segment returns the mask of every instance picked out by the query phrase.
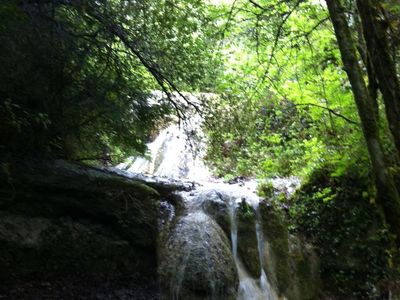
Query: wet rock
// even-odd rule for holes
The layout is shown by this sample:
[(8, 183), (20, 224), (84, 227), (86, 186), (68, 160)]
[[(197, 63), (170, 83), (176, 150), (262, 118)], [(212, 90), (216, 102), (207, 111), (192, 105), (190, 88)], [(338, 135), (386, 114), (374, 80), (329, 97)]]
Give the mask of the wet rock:
[(276, 286), (278, 291), (282, 293), (286, 291), (290, 286), (290, 282), (289, 282), (291, 274), (289, 270), (289, 264), (288, 260), (289, 254), (288, 233), (286, 221), (282, 212), (277, 209), (267, 201), (263, 201), (260, 205), (260, 212), (262, 216), (263, 224), (263, 230), (266, 242), (265, 249), (265, 257), (264, 261), (266, 265), (264, 266), (268, 276), (271, 280), (272, 284)]
[(231, 227), (230, 215), (229, 210), (229, 196), (220, 191), (212, 190), (204, 191), (197, 195), (197, 201), (201, 203), (201, 207), (209, 216), (213, 218), (224, 231), (227, 236), (230, 237)]
[(159, 202), (159, 193), (144, 183), (107, 172), (62, 161), (25, 161), (11, 164), (7, 174), (0, 168), (0, 193), (5, 194), (10, 188), (10, 181), (15, 192), (9, 197), (0, 197), (0, 279), (9, 281), (28, 276), (40, 277), (52, 272), (67, 274), (82, 273), (110, 274), (110, 272), (130, 273), (134, 271), (143, 271), (143, 274), (156, 273), (157, 218)]
[[(161, 249), (166, 242), (169, 234), (176, 223), (177, 220), (181, 214), (181, 210), (183, 209), (183, 203), (182, 205), (183, 200), (176, 194), (173, 202), (165, 200), (161, 201), (160, 204), (158, 220), (158, 230), (157, 249)], [(156, 251), (159, 252), (159, 250)]]
[[(313, 246), (299, 236), (289, 235), (289, 263), (291, 272), (296, 275), (292, 279), (293, 284), (297, 287), (298, 293), (294, 293), (292, 298), (297, 297), (297, 299), (315, 299), (316, 296), (321, 283), (319, 272), (319, 260)], [(293, 292), (296, 292), (294, 288)]]
[(159, 270), (160, 282), (166, 294), (177, 299), (236, 299), (236, 294), (238, 283), (238, 279), (235, 264), (230, 249), (229, 241), (217, 223), (204, 213), (198, 211), (182, 217), (171, 232), (165, 245), (160, 251), (160, 263)]
[(261, 268), (258, 249), (258, 245), (256, 231), (256, 213), (253, 208), (248, 204), (246, 202), (242, 201), (236, 210), (237, 219), (238, 239), (238, 254), (246, 268), (252, 277), (257, 278), (261, 277)]
[(243, 184), (244, 182), (245, 180), (246, 182), (246, 178), (242, 176), (238, 176), (233, 178), (229, 180), (228, 179), (228, 184)]
[[(237, 218), (238, 242), (237, 246), (239, 255), (244, 265), (252, 277), (259, 278), (261, 274), (261, 269), (258, 251), (256, 231), (255, 228), (255, 210), (243, 199), (238, 206), (235, 213)], [(218, 223), (229, 238), (231, 234), (230, 203), (231, 197), (220, 191), (212, 190), (201, 193), (198, 197), (202, 203), (202, 209)]]
[(296, 236), (288, 234), (288, 224), (282, 211), (264, 200), (260, 205), (260, 212), (262, 216), (265, 239), (265, 247), (264, 268), (273, 286), (275, 286), (280, 295), (285, 297), (290, 300), (306, 300), (317, 299), (321, 286), (319, 274), (319, 263), (318, 258), (312, 246), (304, 241), (300, 235)]

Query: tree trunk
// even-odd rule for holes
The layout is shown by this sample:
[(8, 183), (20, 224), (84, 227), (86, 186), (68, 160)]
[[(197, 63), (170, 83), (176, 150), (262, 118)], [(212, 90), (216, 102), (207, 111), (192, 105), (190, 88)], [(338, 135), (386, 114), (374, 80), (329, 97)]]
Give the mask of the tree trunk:
[(390, 226), (391, 230), (397, 237), (397, 244), (400, 245), (400, 198), (392, 176), (387, 168), (379, 137), (379, 129), (374, 110), (373, 102), (369, 94), (358, 59), (355, 46), (346, 18), (344, 9), (339, 0), (326, 0), (329, 12), (335, 31), (344, 66), (350, 82), (361, 121), (363, 134), (366, 141), (371, 162), (377, 190), (378, 202), (383, 209), (386, 220)]
[(363, 28), (361, 23), (361, 19), (359, 15), (358, 10), (353, 11), (354, 17), (354, 22), (355, 22), (354, 26), (357, 31), (357, 49), (361, 57), (365, 67), (367, 69), (368, 81), (368, 87), (369, 93), (374, 105), (375, 112), (375, 116), (378, 123), (379, 123), (379, 114), (378, 91), (379, 88), (374, 69), (373, 65), (369, 56), (367, 53), (367, 45), (366, 45), (363, 33)]
[(362, 21), (363, 33), (367, 46), (367, 55), (372, 63), (378, 80), (378, 84), (383, 96), (385, 108), (390, 130), (392, 134), (398, 154), (400, 153), (400, 85), (397, 76), (396, 67), (390, 53), (390, 49), (387, 37), (385, 26), (379, 19), (379, 13), (377, 9), (380, 1), (374, 0), (357, 0), (357, 4), (360, 15)]

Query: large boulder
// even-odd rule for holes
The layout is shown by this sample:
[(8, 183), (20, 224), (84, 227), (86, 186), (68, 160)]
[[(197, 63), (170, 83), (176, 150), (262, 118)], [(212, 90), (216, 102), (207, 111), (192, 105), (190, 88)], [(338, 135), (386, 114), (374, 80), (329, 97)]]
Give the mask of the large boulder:
[[(83, 273), (93, 274), (97, 273), (128, 272), (144, 267), (145, 262), (137, 260), (137, 256), (146, 257), (143, 252), (132, 247), (128, 240), (117, 234), (105, 226), (66, 217), (52, 220), (48, 218), (38, 217), (25, 217), (1, 213), (0, 218), (0, 247), (2, 255), (0, 261), (2, 268), (1, 275), (4, 279), (6, 275), (17, 276), (39, 276), (45, 272), (64, 274)], [(151, 264), (150, 259), (146, 259), (146, 268)]]
[(223, 230), (230, 239), (231, 231), (231, 222), (230, 213), (229, 196), (223, 192), (212, 189), (211, 190), (201, 191), (196, 197), (196, 202), (200, 203), (202, 210), (207, 213), (210, 217), (214, 219)]
[[(140, 273), (140, 277), (155, 279), (157, 267), (157, 227), (160, 193), (143, 182), (135, 180), (109, 172), (62, 161), (0, 162), (0, 281), (10, 285), (18, 281), (56, 277), (80, 276), (84, 277), (93, 275), (111, 277), (120, 273), (123, 278)], [(14, 296), (22, 298), (23, 294)]]
[(236, 299), (236, 295), (238, 284), (238, 279), (235, 264), (231, 252), (229, 242), (225, 234), (215, 221), (201, 211), (195, 211), (182, 216), (179, 220), (168, 236), (167, 240), (160, 250), (160, 261), (159, 270), (160, 282), (167, 296), (177, 299)]
[(276, 289), (280, 295), (285, 297), (290, 300), (308, 300), (317, 299), (321, 288), (319, 261), (318, 257), (313, 247), (309, 244), (299, 235), (293, 235), (288, 233), (288, 223), (282, 210), (267, 201), (263, 201), (260, 205), (260, 211), (262, 218), (263, 226), (263, 230), (265, 237), (264, 268), (271, 283)]

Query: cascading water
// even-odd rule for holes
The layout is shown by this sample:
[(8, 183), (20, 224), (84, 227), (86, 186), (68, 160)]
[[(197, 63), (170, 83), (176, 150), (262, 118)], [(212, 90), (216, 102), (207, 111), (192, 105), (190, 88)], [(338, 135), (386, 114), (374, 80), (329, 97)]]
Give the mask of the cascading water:
[(247, 200), (252, 205), (256, 212), (256, 217), (255, 228), (259, 258), (260, 262), (261, 274), (260, 278), (256, 280), (249, 275), (246, 270), (238, 255), (237, 249), (238, 245), (237, 246), (238, 239), (236, 209), (237, 211), (237, 202), (235, 198), (232, 198), (230, 205), (231, 233), (232, 251), (238, 272), (240, 283), (239, 282), (238, 300), (246, 300), (250, 299), (259, 300), (274, 300), (278, 298), (270, 285), (263, 267), (264, 265), (264, 241), (261, 223), (261, 216), (258, 208), (259, 200), (253, 194), (251, 198), (241, 198), (240, 200)]
[[(202, 158), (205, 154), (204, 135), (201, 128), (202, 122), (202, 118), (197, 114), (193, 114), (186, 122), (183, 127), (176, 124), (172, 124), (161, 130), (156, 138), (152, 142), (147, 144), (148, 152), (148, 157), (131, 157), (125, 162), (117, 166), (118, 169), (122, 169), (134, 173), (138, 173), (174, 179), (184, 179), (198, 182), (211, 180), (212, 177)], [(196, 102), (192, 98), (191, 102)]]
[[(180, 292), (187, 272), (190, 256), (199, 252), (206, 262), (207, 266), (203, 272), (207, 278), (219, 278), (218, 271), (213, 270), (211, 265), (217, 259), (211, 254), (206, 252), (215, 239), (212, 232), (220, 230), (213, 228), (218, 225), (204, 212), (204, 204), (211, 192), (221, 195), (217, 200), (227, 207), (230, 220), (230, 228), (231, 250), (239, 281), (237, 300), (274, 300), (279, 299), (271, 286), (264, 269), (265, 263), (264, 238), (262, 230), (262, 221), (259, 206), (260, 199), (256, 194), (256, 181), (251, 181), (234, 184), (227, 184), (212, 178), (211, 174), (201, 158), (204, 153), (202, 143), (193, 143), (189, 146), (187, 142), (192, 136), (203, 138), (198, 119), (190, 130), (181, 128), (175, 124), (169, 126), (161, 131), (155, 140), (148, 144), (149, 154), (147, 158), (141, 157), (133, 157), (116, 167), (125, 171), (175, 179), (196, 181), (196, 190), (179, 193), (185, 204), (185, 212), (182, 218), (177, 223), (175, 230), (180, 239), (178, 247), (181, 252), (178, 262), (170, 276), (172, 293), (171, 298), (180, 299)], [(253, 278), (246, 269), (242, 261), (245, 257), (241, 257), (238, 253), (238, 236), (237, 211), (239, 204), (243, 201), (247, 202), (255, 211), (255, 231), (257, 242), (257, 247), (260, 264), (260, 278)], [(207, 299), (222, 299), (219, 295), (220, 283), (209, 279), (206, 284), (212, 295), (207, 296)], [(274, 185), (285, 184), (277, 179)], [(184, 232), (189, 232), (190, 236), (182, 237)], [(219, 243), (223, 245), (223, 240)]]

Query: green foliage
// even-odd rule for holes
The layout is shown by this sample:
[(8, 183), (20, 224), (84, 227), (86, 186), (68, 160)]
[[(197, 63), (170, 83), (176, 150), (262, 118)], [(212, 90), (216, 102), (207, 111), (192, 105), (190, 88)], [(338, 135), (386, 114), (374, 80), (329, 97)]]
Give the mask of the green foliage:
[[(238, 176), (256, 176), (260, 178), (268, 178), (275, 175), (282, 176), (294, 174), (308, 180), (291, 203), (281, 196), (271, 198), (272, 203), (289, 209), (291, 220), (290, 229), (304, 232), (317, 246), (322, 262), (322, 275), (326, 290), (342, 299), (377, 299), (380, 285), (398, 278), (391, 266), (393, 259), (397, 254), (393, 249), (393, 242), (376, 200), (374, 184), (370, 169), (370, 162), (350, 84), (344, 71), (335, 35), (325, 6), (315, 1), (277, 1), (273, 0), (239, 1), (221, 8), (223, 19), (223, 32), (224, 74), (217, 81), (216, 90), (220, 97), (210, 104), (208, 119), (211, 125), (208, 129), (209, 141), (208, 158), (217, 175), (233, 177)], [(397, 1), (381, 1), (384, 16), (382, 20), (389, 29), (388, 34), (391, 49), (399, 71), (399, 14)], [(398, 158), (386, 119), (385, 110), (380, 94), (378, 96), (380, 136), (390, 172), (398, 175)], [(364, 39), (359, 27), (355, 1), (344, 1), (351, 20), (350, 25), (358, 47), (360, 62), (363, 55)], [(271, 193), (270, 185), (259, 186), (259, 194), (268, 199)], [(365, 78), (367, 78), (366, 66), (362, 64)]]
[[(72, 1), (28, 1), (4, 0), (0, 5), (0, 155), (11, 153), (28, 156), (49, 156), (88, 161), (92, 163), (107, 160), (117, 161), (128, 155), (146, 152), (145, 144), (155, 129), (174, 108), (169, 99), (156, 99), (157, 105), (149, 103), (154, 91), (160, 89), (167, 95), (175, 90), (211, 92), (217, 94), (204, 104), (209, 147), (207, 158), (218, 175), (228, 180), (240, 176), (257, 176), (261, 178), (294, 174), (309, 179), (298, 194), (287, 203), (292, 221), (290, 228), (304, 232), (318, 247), (322, 262), (322, 275), (328, 289), (341, 296), (363, 299), (375, 297), (374, 286), (390, 276), (391, 238), (381, 219), (369, 170), (369, 162), (351, 89), (342, 65), (340, 54), (326, 8), (317, 1), (239, 0), (213, 6), (205, 1), (187, 0), (106, 1), (102, 0)], [(394, 60), (400, 61), (399, 42), (400, 6), (395, 0), (380, 2)], [(400, 174), (398, 159), (382, 104), (378, 98), (381, 137), (392, 174)], [(272, 183), (266, 182), (259, 186), (259, 195), (279, 204), (287, 201), (282, 194), (275, 197)], [(244, 201), (240, 205), (241, 215), (250, 220), (255, 212)], [(352, 17), (354, 10), (354, 1), (345, 1)], [(357, 31), (353, 30), (362, 49), (362, 38)], [(3, 164), (0, 168), (8, 175), (9, 165)], [(350, 24), (356, 30), (358, 20), (354, 18)]]
[(12, 0), (0, 3), (0, 105), (1, 151), (38, 156), (48, 155), (76, 159), (110, 159), (117, 160), (126, 155), (144, 151), (149, 132), (157, 121), (171, 111), (171, 105), (158, 99), (161, 105), (150, 105), (148, 100), (153, 90), (162, 88), (170, 92), (176, 88), (193, 90), (210, 82), (218, 64), (209, 50), (214, 45), (209, 33), (213, 25), (206, 26), (205, 10), (206, 6), (195, 1), (153, 1), (137, 2), (115, 1), (71, 1), (66, 3), (34, 1), (25, 4)]
[(375, 192), (369, 174), (362, 173), (363, 165), (355, 164), (339, 175), (332, 176), (333, 166), (325, 166), (314, 171), (308, 180), (301, 188), (289, 203), (289, 215), (294, 225), (292, 229), (303, 232), (315, 245), (321, 259), (321, 275), (326, 290), (336, 295), (350, 299), (377, 299), (379, 292), (379, 286), (384, 284), (386, 280), (392, 279), (395, 272), (391, 265), (393, 257), (396, 254), (392, 238), (375, 204)]
[(248, 222), (253, 220), (254, 218), (254, 211), (252, 207), (244, 200), (239, 204), (238, 209), (238, 213), (239, 217), (242, 221), (246, 221)]
[[(208, 128), (209, 138), (209, 159), (219, 175), (246, 176), (256, 175), (260, 177), (293, 174), (305, 176), (315, 168), (328, 161), (338, 162), (350, 160), (356, 153), (362, 152), (363, 146), (355, 149), (354, 144), (362, 143), (356, 110), (354, 105), (350, 88), (340, 62), (340, 56), (326, 10), (318, 4), (306, 1), (297, 6), (293, 3), (282, 4), (280, 1), (256, 1), (258, 7), (246, 1), (236, 1), (229, 23), (226, 27), (224, 45), (226, 54), (224, 76), (220, 77), (216, 89), (220, 95), (219, 100), (210, 104), (211, 112), (208, 117), (212, 127)], [(273, 12), (282, 11), (282, 17)]]
[(258, 184), (257, 189), (257, 194), (261, 197), (267, 199), (268, 199), (272, 198), (274, 195), (274, 188), (272, 182), (268, 181), (266, 181)]

